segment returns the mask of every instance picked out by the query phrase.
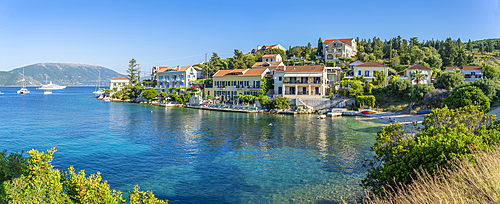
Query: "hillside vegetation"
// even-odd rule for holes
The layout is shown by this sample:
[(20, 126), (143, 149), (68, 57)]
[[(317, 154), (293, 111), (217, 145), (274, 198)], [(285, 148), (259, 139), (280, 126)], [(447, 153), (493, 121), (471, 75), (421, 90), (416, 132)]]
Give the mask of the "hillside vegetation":
[(62, 85), (96, 85), (98, 80), (99, 72), (100, 71), (101, 79), (100, 84), (106, 86), (111, 78), (122, 75), (113, 70), (97, 65), (93, 65), (78, 63), (40, 63), (31, 65), (15, 69), (5, 72), (0, 72), (0, 86), (22, 86), (22, 78), (23, 68), (24, 68), (25, 77), (27, 86), (37, 86), (43, 84), (45, 84), (46, 78), (55, 84)]

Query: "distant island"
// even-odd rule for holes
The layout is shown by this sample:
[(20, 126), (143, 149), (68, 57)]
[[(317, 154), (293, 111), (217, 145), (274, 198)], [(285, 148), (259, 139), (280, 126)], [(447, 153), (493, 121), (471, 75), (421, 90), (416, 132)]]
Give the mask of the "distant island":
[(39, 86), (45, 83), (46, 79), (54, 84), (70, 86), (83, 86), (96, 85), (98, 80), (99, 72), (100, 70), (101, 85), (106, 85), (111, 78), (118, 76), (124, 76), (124, 75), (105, 67), (98, 65), (92, 65), (80, 63), (39, 63), (18, 68), (8, 71), (0, 71), (0, 86), (22, 86), (22, 79), (23, 67), (26, 81), (26, 86)]

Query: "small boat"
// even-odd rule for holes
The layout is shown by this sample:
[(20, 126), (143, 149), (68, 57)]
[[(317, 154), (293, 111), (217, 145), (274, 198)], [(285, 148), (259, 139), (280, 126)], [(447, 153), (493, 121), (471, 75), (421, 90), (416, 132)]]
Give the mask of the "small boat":
[(102, 95), (103, 93), (103, 91), (100, 87), (100, 69), (99, 71), (98, 82), (96, 86), (95, 91), (92, 93), (95, 95)]
[(24, 71), (24, 67), (23, 69), (23, 76), (22, 83), (23, 81), (23, 86), (19, 91), (18, 89), (17, 94), (27, 94), (31, 92), (25, 87), (25, 82)]
[(52, 91), (48, 90), (45, 90), (44, 93), (44, 95), (47, 95), (52, 94)]
[(362, 111), (361, 114), (374, 114), (378, 112), (371, 110), (364, 110), (366, 111)]
[(420, 110), (422, 111), (418, 111), (417, 114), (419, 115), (433, 113), (433, 111), (431, 110)]
[(316, 118), (318, 119), (326, 119), (326, 115), (321, 115)]

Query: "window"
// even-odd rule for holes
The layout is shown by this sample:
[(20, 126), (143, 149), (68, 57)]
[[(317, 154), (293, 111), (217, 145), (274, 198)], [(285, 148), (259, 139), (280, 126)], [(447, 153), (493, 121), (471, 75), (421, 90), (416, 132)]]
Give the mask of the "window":
[(369, 71), (367, 69), (365, 72), (365, 77), (369, 77)]
[(358, 70), (358, 76), (361, 76), (361, 70)]
[(162, 81), (163, 80), (163, 76), (159, 76), (159, 80)]
[(471, 76), (475, 76), (475, 72), (471, 72)]
[(207, 91), (207, 95), (210, 95), (210, 91)]
[(282, 87), (278, 87), (278, 94), (282, 94)]
[(219, 81), (215, 81), (215, 86), (218, 87), (219, 85)]
[(236, 86), (237, 82), (236, 84), (236, 81), (232, 81), (232, 86)]
[(269, 59), (266, 59), (266, 61), (267, 63)]
[(373, 73), (373, 77), (375, 77), (375, 73), (376, 71), (374, 69)]
[(278, 78), (279, 81), (282, 81), (282, 77), (280, 75)]
[(165, 79), (168, 80), (169, 80), (169, 75), (165, 76)]
[(245, 86), (249, 86), (249, 81), (245, 81)]

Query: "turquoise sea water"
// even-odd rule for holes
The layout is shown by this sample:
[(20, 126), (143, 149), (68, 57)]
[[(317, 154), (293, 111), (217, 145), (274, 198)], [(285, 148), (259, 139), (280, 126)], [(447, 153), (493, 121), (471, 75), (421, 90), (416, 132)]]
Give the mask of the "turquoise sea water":
[(372, 155), (368, 148), (374, 143), (376, 132), (382, 127), (378, 124), (357, 120), (351, 117), (328, 118), (324, 120), (317, 120), (314, 115), (290, 116), (217, 112), (183, 108), (167, 108), (125, 103), (97, 101), (92, 93), (94, 87), (69, 87), (64, 90), (54, 91), (52, 95), (43, 95), (43, 91), (30, 88), (31, 94), (17, 96), (18, 87), (0, 87), (0, 119), (0, 150), (17, 151), (34, 149), (45, 150), (53, 146), (57, 147), (53, 164), (57, 168), (66, 170), (71, 164), (77, 170), (84, 169), (87, 174), (101, 172), (103, 179), (107, 180), (112, 188), (127, 192), (132, 189), (134, 184), (139, 184), (142, 190), (153, 190), (156, 196), (175, 203), (336, 203), (343, 199), (354, 199), (363, 194), (359, 184), (366, 171), (362, 166), (363, 159)]

